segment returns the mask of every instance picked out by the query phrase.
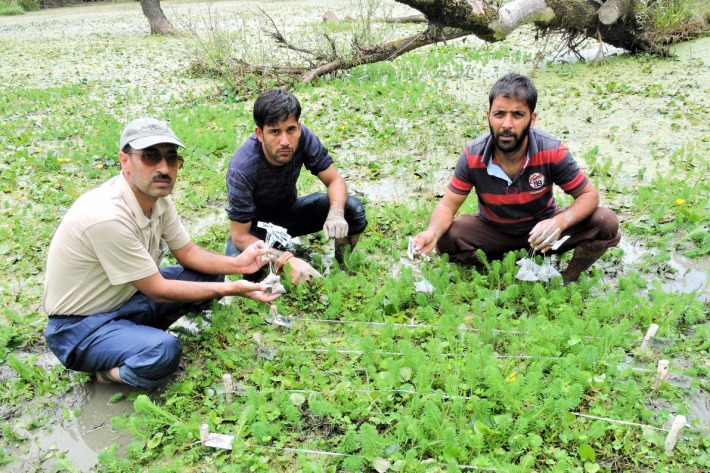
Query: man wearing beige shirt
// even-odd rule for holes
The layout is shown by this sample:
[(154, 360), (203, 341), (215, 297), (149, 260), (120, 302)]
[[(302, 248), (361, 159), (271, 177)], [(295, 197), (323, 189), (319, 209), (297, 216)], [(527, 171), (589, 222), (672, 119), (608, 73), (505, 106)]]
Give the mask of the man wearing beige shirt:
[[(124, 171), (99, 187), (79, 197), (63, 218), (49, 248), (43, 306), (49, 318), (46, 334), (47, 344), (65, 367), (79, 371), (96, 372), (99, 382), (121, 382), (144, 388), (157, 386), (178, 367), (182, 350), (180, 343), (164, 331), (183, 314), (202, 311), (210, 307), (213, 300), (232, 294), (266, 302), (274, 300), (279, 294), (265, 294), (263, 285), (245, 281), (225, 282), (223, 275), (253, 273), (269, 261), (261, 257), (268, 253), (262, 241), (255, 242), (236, 258), (211, 253), (191, 241), (180, 220), (170, 196), (183, 160), (178, 154), (178, 147), (184, 147), (166, 123), (152, 119), (138, 119), (128, 124), (121, 136), (119, 158)], [(163, 267), (158, 266), (169, 249), (179, 265)]]

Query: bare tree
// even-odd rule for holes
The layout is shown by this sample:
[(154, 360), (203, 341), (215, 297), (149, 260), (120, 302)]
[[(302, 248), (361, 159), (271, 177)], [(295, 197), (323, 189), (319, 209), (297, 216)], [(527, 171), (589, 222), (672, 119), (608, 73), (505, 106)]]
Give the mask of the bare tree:
[(160, 0), (140, 0), (141, 7), (144, 14), (148, 20), (152, 34), (166, 35), (171, 34), (178, 34), (178, 32), (165, 15), (160, 5)]

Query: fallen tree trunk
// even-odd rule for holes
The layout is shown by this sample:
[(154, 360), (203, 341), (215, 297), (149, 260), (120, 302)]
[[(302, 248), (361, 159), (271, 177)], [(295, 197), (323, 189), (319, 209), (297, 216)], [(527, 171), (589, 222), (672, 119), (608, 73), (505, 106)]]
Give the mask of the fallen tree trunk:
[[(483, 0), (395, 0), (418, 11), (422, 14), (391, 18), (386, 22), (426, 22), (428, 27), (419, 33), (372, 47), (362, 47), (358, 40), (353, 37), (352, 56), (343, 58), (337, 54), (334, 40), (326, 35), (332, 51), (317, 53), (308, 48), (292, 44), (277, 30), (275, 24), (271, 22), (274, 29), (271, 34), (279, 46), (299, 52), (309, 65), (308, 72), (302, 73), (302, 67), (279, 67), (281, 72), (286, 71), (298, 76), (302, 82), (310, 82), (324, 75), (370, 63), (392, 60), (410, 51), (431, 44), (465, 36), (472, 35), (488, 42), (502, 41), (522, 25), (531, 24), (546, 33), (563, 33), (572, 50), (582, 40), (589, 38), (633, 52), (661, 52), (664, 45), (678, 40), (678, 27), (665, 32), (654, 30), (653, 22), (649, 20), (650, 27), (640, 20), (634, 12), (641, 7), (640, 0), (608, 0), (605, 4), (600, 0), (515, 0), (500, 7)], [(701, 20), (682, 25), (683, 39), (690, 39), (710, 31), (710, 17), (706, 14)], [(652, 8), (666, 8), (659, 2)]]

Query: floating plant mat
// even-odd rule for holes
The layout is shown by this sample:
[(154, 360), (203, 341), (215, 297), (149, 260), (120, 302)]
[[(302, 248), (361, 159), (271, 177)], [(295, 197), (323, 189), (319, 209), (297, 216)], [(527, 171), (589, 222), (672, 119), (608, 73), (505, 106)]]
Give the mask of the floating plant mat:
[[(689, 296), (670, 295), (650, 287), (636, 274), (620, 280), (619, 288), (600, 291), (601, 280), (584, 278), (570, 287), (514, 279), (519, 254), (510, 254), (503, 262), (490, 262), (486, 273), (436, 260), (421, 269), (421, 277), (434, 287), (431, 295), (415, 291), (414, 284), (420, 279), (411, 268), (402, 268), (398, 279), (378, 276), (387, 273), (386, 264), (370, 262), (350, 275), (338, 270), (322, 281), (322, 287), (297, 287), (277, 300), (278, 309), (264, 316), (264, 305), (250, 302), (216, 309), (208, 332), (229, 342), (214, 345), (225, 365), (216, 372), (230, 372), (237, 388), (228, 393), (208, 373), (194, 381), (208, 386), (207, 403), (218, 402), (220, 418), (234, 418), (215, 427), (220, 434), (235, 435), (234, 451), (259, 449), (259, 444), (338, 459), (343, 470), (360, 468), (373, 458), (385, 458), (392, 465), (414, 449), (421, 438), (436, 443), (420, 451), (418, 461), (448, 455), (453, 463), (509, 471), (517, 459), (507, 448), (513, 443), (530, 456), (545, 456), (541, 449), (546, 435), (561, 435), (578, 450), (595, 438), (618, 435), (639, 438), (654, 430), (661, 446), (672, 428), (661, 412), (648, 416), (643, 400), (664, 395), (682, 403), (687, 382), (705, 382), (702, 373), (685, 372), (671, 360), (668, 377), (657, 390), (655, 363), (677, 347), (698, 346), (702, 341), (678, 331), (689, 324), (707, 319), (707, 308)], [(228, 338), (214, 327), (236, 323), (238, 327), (256, 323), (261, 333), (241, 332)], [(706, 424), (680, 428), (679, 443), (697, 442)], [(340, 433), (306, 435), (316, 421), (343, 425)], [(615, 453), (602, 447), (592, 447), (599, 459)], [(656, 333), (644, 338), (651, 321), (659, 325)], [(633, 359), (647, 337), (644, 359)], [(287, 313), (290, 327), (273, 322)], [(388, 456), (384, 448), (396, 443), (399, 451)], [(360, 423), (353, 429), (344, 417)], [(287, 439), (264, 442), (265, 437)], [(674, 339), (672, 347), (662, 339)], [(444, 441), (454, 449), (446, 452)], [(616, 399), (610, 406), (605, 399)]]

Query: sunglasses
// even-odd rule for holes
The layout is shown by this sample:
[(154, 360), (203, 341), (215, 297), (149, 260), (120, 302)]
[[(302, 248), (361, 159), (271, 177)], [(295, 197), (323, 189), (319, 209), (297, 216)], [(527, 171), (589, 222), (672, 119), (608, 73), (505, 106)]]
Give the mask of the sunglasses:
[(132, 152), (127, 154), (135, 154), (139, 156), (143, 164), (147, 166), (154, 167), (158, 165), (164, 159), (166, 160), (166, 164), (171, 168), (176, 169), (180, 169), (184, 163), (184, 158), (176, 154), (167, 154), (163, 155), (160, 151), (148, 150), (141, 153)]

